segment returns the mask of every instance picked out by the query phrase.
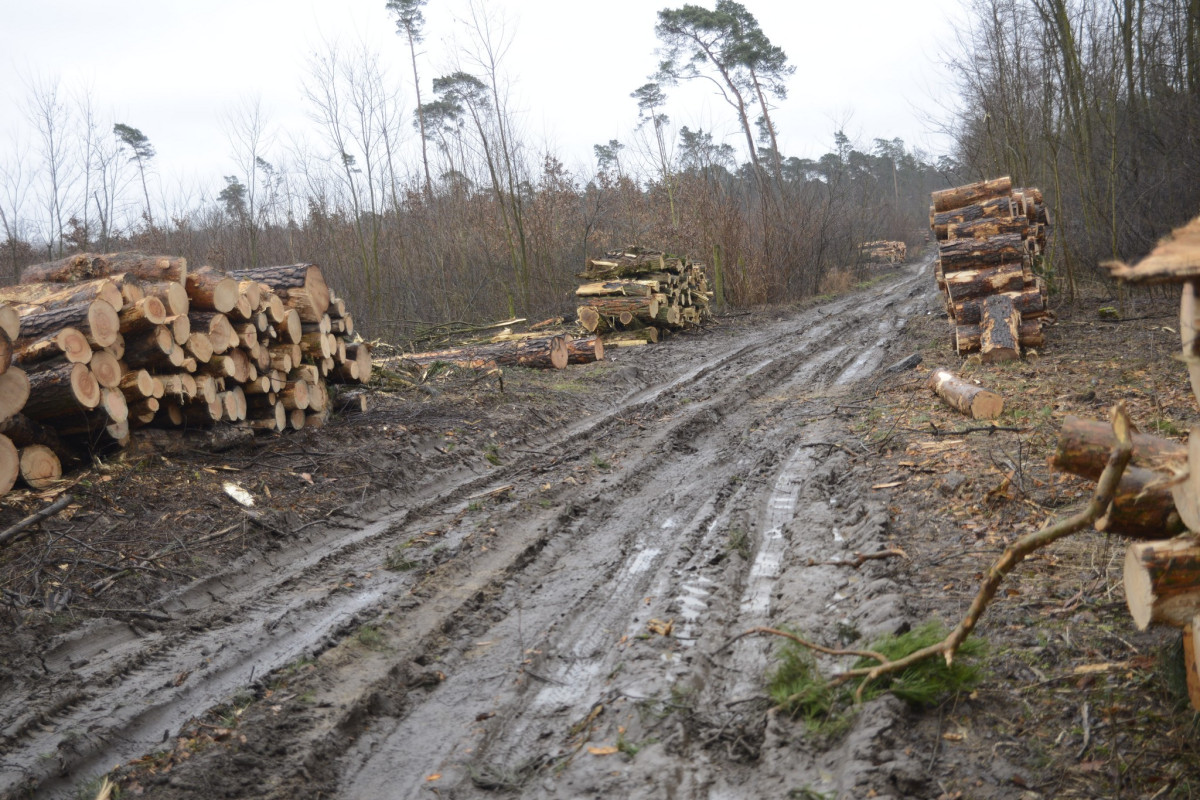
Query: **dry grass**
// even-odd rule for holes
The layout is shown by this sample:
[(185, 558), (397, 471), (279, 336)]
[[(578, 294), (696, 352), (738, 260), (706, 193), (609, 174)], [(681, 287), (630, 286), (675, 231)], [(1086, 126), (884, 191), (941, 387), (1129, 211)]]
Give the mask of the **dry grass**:
[(818, 290), (821, 295), (834, 295), (843, 294), (853, 289), (856, 283), (855, 277), (852, 270), (843, 268), (832, 268), (820, 280)]

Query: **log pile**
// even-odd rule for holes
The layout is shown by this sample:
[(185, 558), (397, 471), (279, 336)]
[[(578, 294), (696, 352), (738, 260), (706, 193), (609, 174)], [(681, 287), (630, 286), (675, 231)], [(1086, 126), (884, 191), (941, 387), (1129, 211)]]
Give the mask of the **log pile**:
[(63, 462), (73, 463), (99, 443), (128, 444), (135, 430), (146, 426), (182, 428), (229, 422), (266, 432), (323, 424), (329, 413), (329, 383), (365, 383), (372, 371), (368, 346), (353, 340), (354, 322), (345, 305), (327, 286), (318, 266), (305, 264), (223, 272), (207, 266), (189, 271), (185, 259), (119, 253), (106, 255), (81, 254), (24, 269), (20, 283), (0, 289), (0, 490), (8, 491), (12, 460), (28, 485), (37, 488), (60, 476)]
[(1049, 215), (1039, 189), (1013, 189), (1011, 179), (1005, 177), (934, 192), (930, 209), (930, 225), (939, 244), (934, 273), (939, 287), (945, 293), (947, 311), (954, 326), (954, 345), (960, 356), (978, 350), (985, 362), (1018, 359), (1022, 348), (1041, 347), (1044, 341), (1041, 326), (1048, 316), (1044, 281), (1033, 273), (1045, 249)]
[(606, 253), (603, 259), (588, 259), (586, 270), (578, 276), (586, 282), (575, 290), (580, 303), (577, 309), (578, 323), (589, 333), (599, 334), (607, 346), (625, 346), (658, 342), (663, 331), (696, 325), (709, 316), (713, 293), (709, 288), (702, 264), (656, 251), (633, 247)]
[(880, 240), (864, 243), (859, 245), (860, 258), (866, 262), (895, 264), (905, 261), (907, 253), (906, 243), (902, 241), (895, 241)]
[[(1200, 711), (1200, 550), (1200, 426), (1194, 426), (1186, 444), (1143, 434), (1133, 436), (1133, 453), (1108, 512), (1095, 527), (1136, 539), (1127, 548), (1124, 566), (1124, 584), (1128, 609), (1140, 630), (1154, 624), (1175, 627), (1182, 631), (1189, 698), (1194, 709)], [(1197, 301), (1200, 272), (1200, 217), (1169, 235), (1135, 267), (1116, 262), (1107, 265), (1113, 276), (1132, 285), (1177, 284), (1181, 286), (1180, 325), (1182, 355), (1196, 399), (1200, 402), (1200, 306)], [(1104, 424), (1068, 417), (1060, 434), (1058, 448), (1052, 466), (1096, 481), (1114, 437)]]

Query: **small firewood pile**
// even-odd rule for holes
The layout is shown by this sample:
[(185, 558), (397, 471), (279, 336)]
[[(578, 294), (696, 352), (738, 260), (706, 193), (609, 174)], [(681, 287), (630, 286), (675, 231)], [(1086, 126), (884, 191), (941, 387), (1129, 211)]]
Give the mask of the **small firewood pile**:
[(865, 243), (859, 245), (860, 257), (866, 262), (894, 264), (906, 261), (907, 252), (906, 243), (902, 241), (895, 241), (879, 240)]
[(17, 285), (0, 288), (0, 493), (10, 490), (19, 476), (31, 487), (42, 488), (61, 476), (63, 463), (72, 464), (97, 445), (126, 446), (138, 428), (208, 427), (223, 420), (256, 431), (280, 431), (324, 424), (332, 408), (328, 384), (367, 382), (372, 368), (368, 345), (353, 340), (354, 324), (343, 300), (333, 295), (317, 265), (301, 264), (224, 272), (207, 266), (189, 271), (185, 258), (119, 253), (106, 255), (82, 254), (25, 268)]
[[(1156, 623), (1182, 629), (1189, 696), (1194, 709), (1200, 711), (1200, 552), (1200, 425), (1191, 429), (1187, 445), (1147, 434), (1134, 434), (1132, 455), (1106, 515), (1095, 524), (1098, 529), (1131, 537), (1124, 564), (1124, 583), (1127, 605), (1139, 630)], [(1133, 285), (1181, 284), (1180, 332), (1183, 355), (1194, 395), (1200, 400), (1200, 304), (1196, 301), (1200, 279), (1200, 217), (1170, 235), (1136, 266), (1114, 263), (1107, 264), (1113, 276)], [(1115, 439), (1107, 424), (1068, 416), (1060, 435), (1053, 467), (1096, 481)]]
[(946, 307), (954, 326), (954, 344), (960, 356), (979, 350), (985, 362), (1019, 359), (1022, 348), (1043, 346), (1042, 324), (1048, 317), (1045, 282), (1032, 271), (1045, 249), (1049, 215), (1039, 189), (1013, 189), (1009, 176), (933, 192), (929, 223), (939, 244), (935, 269), (936, 282), (946, 295)]
[(586, 270), (578, 276), (587, 281), (575, 290), (582, 304), (576, 309), (579, 323), (587, 332), (600, 334), (607, 346), (627, 346), (658, 342), (663, 331), (697, 325), (709, 315), (712, 296), (702, 264), (656, 251), (633, 247), (606, 253), (603, 259), (588, 259)]

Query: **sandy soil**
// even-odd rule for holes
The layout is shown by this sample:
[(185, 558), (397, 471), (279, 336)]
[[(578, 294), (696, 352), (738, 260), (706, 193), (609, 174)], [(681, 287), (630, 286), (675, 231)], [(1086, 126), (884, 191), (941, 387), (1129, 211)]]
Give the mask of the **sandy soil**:
[[(1152, 690), (1154, 653), (1169, 637), (1131, 632), (1108, 560), (1100, 564), (1095, 542), (1054, 557), (1092, 560), (1075, 583), (1039, 564), (1051, 602), (1034, 608), (1002, 607), (980, 634), (992, 644), (980, 687), (916, 709), (887, 694), (849, 711), (836, 730), (816, 730), (775, 710), (764, 686), (781, 644), (775, 636), (737, 636), (755, 626), (787, 626), (831, 647), (871, 641), (936, 617), (954, 622), (1009, 531), (1041, 521), (1086, 490), (1082, 483), (1005, 498), (983, 515), (993, 536), (963, 530), (960, 512), (990, 496), (988, 450), (964, 436), (965, 460), (913, 469), (909, 448), (926, 440), (913, 413), (928, 412), (947, 430), (962, 422), (914, 391), (923, 374), (882, 369), (912, 352), (950, 361), (933, 283), (925, 263), (909, 265), (860, 291), (816, 304), (737, 317), (657, 346), (618, 351), (606, 362), (552, 374), (510, 369), (499, 386), (435, 382), (323, 429), (215, 454), (204, 436), (175, 453), (130, 453), (77, 479), (78, 506), (5, 555), (5, 645), (0, 672), (0, 797), (96, 795), (96, 777), (111, 773), (125, 797), (486, 797), (895, 797), (1188, 796), (1187, 715), (1166, 691)], [(237, 480), (258, 502), (252, 512), (235, 505), (220, 488)], [(1070, 670), (1079, 661), (1118, 664), (1082, 679)], [(846, 565), (857, 553), (905, 552), (906, 556)], [(1073, 651), (1084, 642), (1122, 641), (1114, 652)], [(821, 657), (826, 672), (848, 666), (846, 657)], [(1124, 762), (1116, 738), (1129, 715)]]

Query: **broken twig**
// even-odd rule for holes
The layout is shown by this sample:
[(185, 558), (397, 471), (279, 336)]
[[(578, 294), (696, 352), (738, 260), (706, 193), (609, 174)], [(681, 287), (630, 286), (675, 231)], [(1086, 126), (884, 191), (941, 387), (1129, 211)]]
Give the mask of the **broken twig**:
[(74, 500), (73, 495), (68, 493), (61, 496), (47, 507), (26, 517), (17, 523), (0, 533), (0, 546), (6, 545), (16, 538), (19, 534), (30, 527), (62, 510)]

